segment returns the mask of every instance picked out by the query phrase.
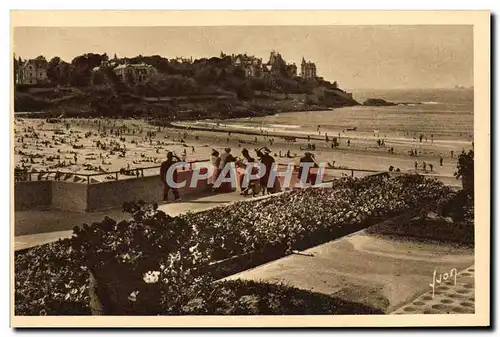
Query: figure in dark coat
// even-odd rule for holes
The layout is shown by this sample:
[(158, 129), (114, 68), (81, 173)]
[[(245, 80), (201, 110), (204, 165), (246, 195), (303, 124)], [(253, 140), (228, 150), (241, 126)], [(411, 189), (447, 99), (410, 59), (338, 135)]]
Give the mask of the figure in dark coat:
[[(176, 155), (169, 151), (167, 154), (167, 160), (161, 164), (160, 173), (160, 178), (164, 185), (164, 189), (163, 200), (168, 202), (168, 194), (169, 190), (172, 190), (174, 197), (174, 201), (180, 201), (180, 196), (178, 190), (174, 187), (169, 185), (167, 181), (167, 177), (166, 176), (169, 169), (174, 163), (180, 162), (180, 158)], [(177, 170), (174, 170), (172, 174), (173, 181), (177, 183), (178, 173), (177, 175)]]

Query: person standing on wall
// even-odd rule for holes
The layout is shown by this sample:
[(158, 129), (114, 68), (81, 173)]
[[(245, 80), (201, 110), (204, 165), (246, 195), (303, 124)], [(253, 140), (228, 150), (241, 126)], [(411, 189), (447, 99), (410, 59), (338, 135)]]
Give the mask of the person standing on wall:
[(213, 149), (212, 148), (211, 158), (210, 160), (214, 170), (214, 172), (211, 178), (210, 177), (210, 182), (212, 186), (212, 189), (215, 193), (215, 188), (214, 186), (219, 174), (220, 156), (219, 152), (217, 150)]
[[(177, 188), (169, 186), (167, 179), (167, 173), (170, 167), (175, 163), (180, 162), (180, 158), (172, 152), (170, 150), (167, 154), (167, 160), (161, 164), (160, 173), (160, 177), (164, 185), (164, 189), (163, 200), (168, 202), (168, 194), (169, 190), (172, 190), (174, 197), (174, 201), (180, 201), (181, 199)], [(177, 170), (174, 170), (172, 174), (173, 174), (173, 181), (177, 183)]]
[(241, 191), (240, 195), (248, 195), (248, 192), (251, 188), (254, 196), (256, 193), (256, 185), (261, 186), (259, 181), (257, 185), (254, 181), (249, 181), (247, 186), (243, 187), (243, 183), (246, 175), (249, 170), (251, 175), (255, 175), (258, 171), (257, 168), (253, 167), (253, 163), (255, 163), (255, 159), (249, 155), (247, 148), (242, 150), (243, 159), (237, 161), (237, 165), (241, 168), (245, 170), (243, 174), (241, 174), (239, 184)]
[[(309, 152), (305, 152), (303, 157), (300, 160), (300, 164), (298, 174), (298, 178), (300, 179), (302, 178), (303, 170), (306, 169), (307, 171), (305, 179), (306, 180), (301, 182), (304, 184), (308, 184), (314, 185), (316, 180), (316, 174), (313, 173), (309, 170), (312, 168), (317, 168), (319, 167), (314, 158), (313, 154)], [(305, 165), (312, 165), (312, 167), (311, 168), (307, 167), (305, 169), (303, 163), (309, 163)]]
[(275, 162), (274, 158), (270, 155), (271, 151), (267, 148), (262, 148), (260, 149), (256, 149), (256, 153), (258, 158), (260, 158), (260, 162), (264, 165), (265, 169), (265, 171), (264, 175), (260, 178), (261, 190), (263, 195), (268, 194), (272, 188), (269, 188), (268, 185), (269, 179), (271, 175), (271, 170), (273, 169), (273, 165)]
[[(235, 162), (236, 158), (231, 154), (231, 148), (225, 148), (223, 153), (220, 155), (219, 172), (223, 172), (224, 168), (231, 163)], [(216, 187), (217, 191), (224, 192), (230, 192), (233, 186), (234, 185), (230, 182), (224, 182), (218, 187)], [(229, 171), (226, 176), (223, 178), (227, 178), (231, 177), (231, 175)]]

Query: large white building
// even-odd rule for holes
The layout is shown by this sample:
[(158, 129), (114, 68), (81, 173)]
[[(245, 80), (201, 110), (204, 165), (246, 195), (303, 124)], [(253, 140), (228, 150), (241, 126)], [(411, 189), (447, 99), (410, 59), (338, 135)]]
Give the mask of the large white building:
[(128, 82), (132, 80), (137, 83), (143, 82), (151, 78), (152, 75), (156, 74), (156, 69), (150, 65), (142, 63), (140, 64), (125, 64), (119, 65), (113, 69), (117, 76), (124, 82)]

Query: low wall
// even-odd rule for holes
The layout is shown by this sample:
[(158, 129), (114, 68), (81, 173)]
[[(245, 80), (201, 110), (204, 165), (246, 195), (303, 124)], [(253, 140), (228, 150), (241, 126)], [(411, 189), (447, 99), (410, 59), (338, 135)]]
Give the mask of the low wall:
[(15, 210), (25, 210), (42, 207), (50, 207), (51, 203), (52, 195), (51, 181), (30, 181), (28, 182), (15, 182), (14, 187), (14, 200)]
[[(41, 181), (15, 182), (15, 211), (44, 207), (72, 211), (94, 211), (113, 208), (119, 208), (126, 202), (141, 200), (148, 202), (157, 202), (162, 201), (164, 187), (158, 175), (152, 176), (119, 180), (92, 184), (57, 181)], [(198, 181), (195, 187), (191, 187), (192, 171), (180, 171), (178, 175), (178, 182), (185, 182), (185, 187), (179, 189), (180, 196), (203, 193), (209, 189), (207, 179)], [(339, 176), (341, 172), (326, 171), (322, 181), (327, 181)], [(291, 181), (291, 189), (298, 181), (298, 173), (295, 168)], [(283, 189), (284, 177), (279, 176), (280, 183)], [(279, 171), (285, 171), (285, 166), (280, 166)], [(173, 198), (172, 191), (168, 198)], [(312, 169), (313, 173), (318, 170)], [(238, 175), (243, 173), (239, 170)], [(200, 174), (204, 173), (202, 168)]]
[[(57, 181), (52, 180), (42, 181), (15, 182), (15, 190), (14, 195), (16, 211), (26, 210), (43, 207), (72, 211), (91, 211), (121, 207), (125, 201), (133, 201), (141, 199), (147, 202), (155, 202), (163, 200), (163, 185), (158, 175), (149, 177), (133, 178), (92, 184)], [(185, 195), (202, 193), (208, 189), (207, 180), (199, 180), (195, 188), (190, 188), (192, 171), (183, 171), (178, 173), (178, 182), (186, 181), (186, 187), (178, 189), (181, 196)]]
[(51, 203), (51, 208), (64, 210), (75, 211), (85, 211), (89, 208), (87, 207), (88, 201), (87, 188), (89, 185), (81, 183), (70, 182), (56, 181), (51, 181), (51, 188), (52, 192)]
[[(147, 177), (121, 180), (95, 184), (85, 185), (88, 187), (87, 194), (87, 211), (92, 211), (104, 209), (122, 207), (123, 203), (132, 201), (141, 200), (148, 202), (157, 202), (163, 200), (163, 192), (164, 186), (161, 181), (159, 176), (151, 176)], [(193, 188), (189, 188), (192, 176), (191, 171), (179, 172), (179, 182), (186, 181), (186, 187), (178, 189), (181, 196), (186, 195), (200, 193), (204, 192), (207, 188), (207, 180), (198, 181), (197, 187)], [(168, 198), (174, 198), (171, 193)]]

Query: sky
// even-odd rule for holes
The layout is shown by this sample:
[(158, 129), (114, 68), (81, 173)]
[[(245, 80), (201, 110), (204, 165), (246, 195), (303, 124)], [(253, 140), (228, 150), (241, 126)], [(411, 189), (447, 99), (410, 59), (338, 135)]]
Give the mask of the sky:
[(167, 58), (190, 57), (197, 58), (219, 56), (221, 51), (227, 54), (245, 53), (257, 56), (267, 62), (271, 51), (279, 52), (288, 63), (296, 63), (299, 69), (302, 58), (316, 63), (318, 76), (330, 81), (338, 81), (340, 87), (351, 90), (369, 89), (442, 88), (473, 85), (473, 33), (472, 26), (431, 25), (379, 26), (256, 26), (177, 27), (16, 27), (14, 31), (13, 50), (16, 56), (25, 59), (43, 55), (49, 60), (56, 55), (69, 63), (76, 56), (86, 53), (107, 53), (111, 58), (115, 53), (120, 57), (133, 57), (139, 55), (160, 55)]

